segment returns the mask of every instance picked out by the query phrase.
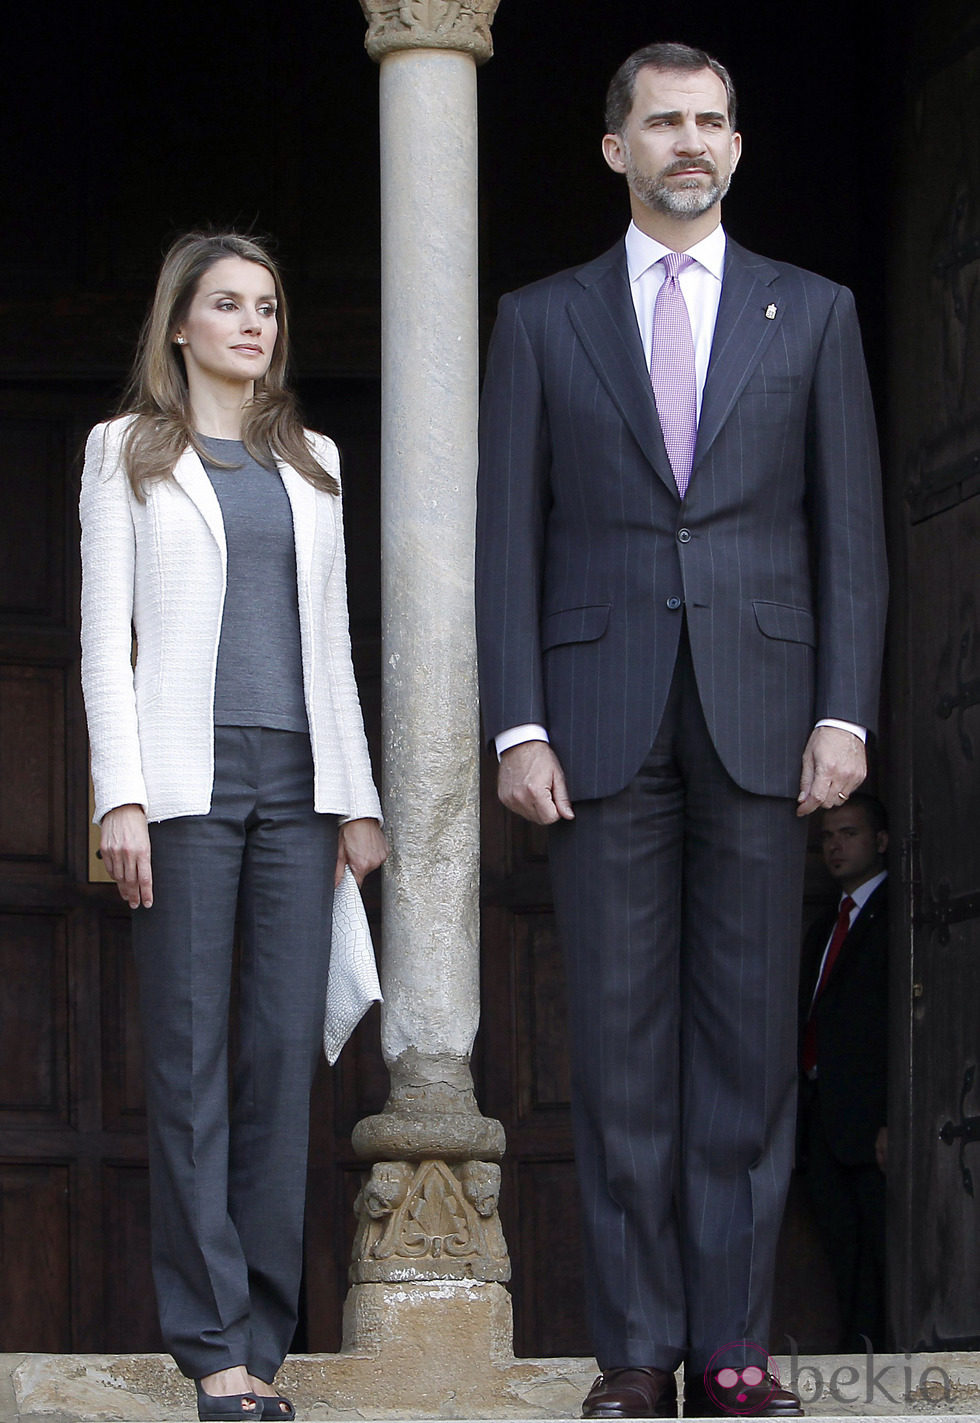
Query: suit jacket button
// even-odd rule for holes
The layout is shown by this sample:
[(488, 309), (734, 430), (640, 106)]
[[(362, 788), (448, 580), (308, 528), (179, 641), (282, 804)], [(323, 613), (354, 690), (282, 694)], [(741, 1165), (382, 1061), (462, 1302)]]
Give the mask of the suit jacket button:
[(679, 597), (673, 596), (666, 599), (666, 605), (669, 610), (678, 610), (682, 605), (682, 601)]
[(686, 543), (692, 539), (691, 531), (686, 528), (681, 528), (676, 535), (679, 542)]

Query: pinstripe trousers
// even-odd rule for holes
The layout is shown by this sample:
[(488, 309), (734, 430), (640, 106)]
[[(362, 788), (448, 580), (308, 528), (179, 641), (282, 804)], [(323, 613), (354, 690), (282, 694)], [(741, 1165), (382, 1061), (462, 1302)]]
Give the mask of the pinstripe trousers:
[(685, 633), (681, 642), (665, 715), (652, 750), (635, 779), (616, 796), (575, 804), (576, 819), (552, 827), (549, 847), (556, 911), (565, 954), (569, 1000), (576, 1158), (584, 1216), (587, 1294), (599, 1368), (642, 1365), (674, 1370), (683, 1359), (691, 1369), (759, 1361), (727, 1346), (746, 1339), (767, 1346), (775, 1251), (792, 1160), (796, 1097), (796, 1002), (806, 827), (790, 799), (756, 796), (738, 788), (719, 761), (705, 724)]
[[(215, 775), (211, 812), (150, 825), (154, 904), (134, 912), (133, 927), (146, 1067), (153, 1269), (163, 1337), (182, 1372), (194, 1378), (243, 1363), (253, 1375), (271, 1382), (293, 1338), (301, 1276), (310, 1093), (322, 1039), (338, 820), (313, 811), (313, 765), (309, 736), (262, 727), (215, 727)], [(235, 1063), (229, 1090), (229, 1018), (237, 1023)], [(241, 949), (236, 998), (232, 991), (236, 916)]]

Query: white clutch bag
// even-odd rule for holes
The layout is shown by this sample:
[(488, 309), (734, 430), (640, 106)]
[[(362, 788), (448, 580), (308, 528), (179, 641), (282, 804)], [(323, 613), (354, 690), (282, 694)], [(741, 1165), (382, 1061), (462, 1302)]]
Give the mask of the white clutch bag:
[(323, 1037), (324, 1052), (331, 1066), (335, 1063), (342, 1048), (370, 1005), (376, 1001), (383, 1001), (369, 926), (358, 886), (351, 869), (347, 867), (340, 885), (334, 890), (332, 934)]

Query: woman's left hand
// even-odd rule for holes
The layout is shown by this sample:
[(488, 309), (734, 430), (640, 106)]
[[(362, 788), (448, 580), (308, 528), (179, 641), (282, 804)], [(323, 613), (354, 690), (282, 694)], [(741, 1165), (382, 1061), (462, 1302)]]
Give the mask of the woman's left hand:
[(335, 877), (335, 887), (341, 882), (346, 866), (350, 867), (359, 886), (365, 877), (384, 862), (388, 854), (388, 845), (379, 823), (375, 818), (362, 818), (346, 822), (339, 828), (338, 849)]

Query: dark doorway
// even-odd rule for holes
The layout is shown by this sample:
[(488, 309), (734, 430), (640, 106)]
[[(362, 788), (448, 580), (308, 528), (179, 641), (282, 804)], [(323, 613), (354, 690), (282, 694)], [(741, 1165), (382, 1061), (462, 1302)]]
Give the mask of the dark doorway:
[[(10, 202), (0, 287), (0, 477), (5, 513), (0, 599), (0, 1184), (4, 1269), (0, 1300), (0, 1349), (141, 1349), (157, 1343), (147, 1285), (141, 1098), (125, 914), (110, 887), (89, 883), (86, 752), (77, 677), (76, 455), (83, 430), (114, 403), (161, 249), (173, 232), (198, 224), (253, 226), (278, 238), (295, 316), (296, 362), (310, 421), (335, 435), (345, 456), (352, 623), (371, 735), (378, 734), (378, 334), (377, 71), (362, 52), (364, 25), (357, 1), (272, 8), (245, 0), (228, 23), (214, 9), (137, 7), (112, 2), (93, 9), (36, 7), (22, 22), (3, 97)], [(980, 1320), (959, 1308), (970, 1272), (949, 1275), (950, 1307), (929, 1323), (930, 1267), (977, 1233), (974, 1199), (963, 1190), (959, 1138), (939, 1139), (945, 1120), (962, 1129), (959, 1093), (976, 1052), (965, 1009), (977, 999), (967, 910), (976, 891), (976, 765), (962, 749), (974, 737), (969, 595), (976, 559), (944, 560), (935, 549), (970, 548), (976, 487), (962, 482), (959, 510), (908, 516), (907, 489), (948, 465), (933, 455), (933, 426), (908, 424), (933, 348), (909, 360), (889, 416), (888, 257), (904, 231), (940, 262), (915, 151), (914, 106), (924, 96), (942, 113), (942, 75), (963, 83), (957, 63), (978, 45), (964, 4), (942, 7), (944, 44), (924, 66), (898, 8), (831, 3), (787, 9), (773, 0), (742, 9), (711, 2), (668, 34), (628, 0), (587, 7), (502, 0), (494, 29), (497, 57), (480, 73), (483, 332), (488, 333), (499, 292), (598, 253), (624, 228), (624, 196), (598, 155), (604, 83), (623, 55), (651, 38), (682, 38), (720, 54), (738, 82), (746, 154), (726, 207), (726, 226), (745, 246), (818, 270), (856, 290), (883, 429), (891, 419), (890, 499), (909, 607), (944, 606), (944, 624), (903, 621), (882, 745), (882, 767), (907, 815), (906, 903), (917, 937), (914, 977), (905, 943), (896, 949), (908, 986), (895, 1052), (906, 1071), (895, 1101), (906, 1122), (892, 1207), (898, 1231), (893, 1315), (900, 1343), (980, 1336)], [(585, 1353), (560, 978), (540, 839), (497, 813), (488, 778), (485, 815), (484, 1018), (476, 1062), (481, 1101), (509, 1130), (503, 1217), (514, 1257), (519, 1352)], [(337, 1348), (357, 1171), (349, 1139), (354, 1122), (385, 1099), (376, 1023), (368, 1022), (334, 1074), (323, 1072), (315, 1104), (304, 1340), (309, 1349)], [(944, 230), (960, 265), (944, 266), (929, 301), (967, 302), (961, 356), (976, 375), (976, 208), (969, 202)], [(918, 1243), (914, 1222), (940, 1201), (944, 1233)], [(974, 451), (975, 409), (966, 403), (950, 416)], [(949, 740), (948, 787), (935, 773), (935, 728)], [(920, 672), (929, 647), (949, 644), (929, 674)], [(944, 721), (933, 712), (948, 685), (955, 704)], [(963, 1121), (980, 1110), (972, 1088), (962, 1100)], [(893, 309), (914, 270), (904, 266), (893, 290)], [(900, 341), (911, 351), (918, 339), (909, 314)], [(908, 1108), (908, 1070), (925, 1095)], [(923, 688), (909, 715), (906, 698), (914, 680)], [(974, 131), (965, 99), (959, 135)]]

